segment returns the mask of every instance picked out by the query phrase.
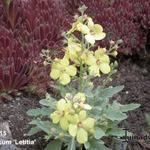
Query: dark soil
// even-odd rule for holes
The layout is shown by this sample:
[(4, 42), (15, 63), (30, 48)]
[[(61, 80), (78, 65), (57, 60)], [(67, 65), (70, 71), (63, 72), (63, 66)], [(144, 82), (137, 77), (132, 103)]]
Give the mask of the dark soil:
[(134, 133), (138, 135), (143, 135), (146, 130), (148, 130), (144, 115), (146, 113), (150, 113), (150, 64), (148, 63), (143, 62), (142, 60), (137, 63), (139, 64), (136, 64), (133, 60), (129, 59), (119, 64), (121, 65), (120, 66), (118, 72), (114, 75), (113, 80), (113, 85), (124, 85), (125, 87), (123, 91), (116, 96), (117, 100), (121, 102), (122, 104), (137, 103), (141, 104), (140, 108), (137, 109), (128, 113), (129, 116), (127, 120), (122, 123), (122, 127), (124, 127), (128, 129)]
[[(126, 121), (122, 122), (121, 127), (123, 127), (127, 128), (134, 133), (138, 135), (142, 135), (148, 132), (148, 128), (144, 116), (145, 113), (150, 113), (150, 64), (146, 63), (144, 62), (146, 61), (135, 61), (140, 63), (136, 64), (133, 60), (129, 59), (125, 60), (127, 61), (122, 61), (120, 64), (118, 72), (114, 75), (113, 80), (113, 85), (124, 85), (125, 87), (123, 91), (119, 94), (116, 97), (117, 100), (124, 104), (131, 103), (131, 102), (140, 103), (141, 107), (138, 109), (129, 113), (129, 117)], [(40, 107), (38, 103), (39, 99), (38, 97), (33, 96), (28, 96), (24, 94), (21, 94), (21, 95), (8, 102), (4, 102), (0, 103), (0, 119), (3, 120), (8, 121), (9, 123), (13, 138), (19, 140), (29, 138), (24, 135), (27, 133), (28, 129), (27, 130), (27, 125), (30, 120), (28, 116), (26, 115), (26, 111), (32, 108)], [(25, 146), (24, 148), (27, 150), (43, 150), (43, 142), (42, 137), (38, 135), (34, 137), (30, 137), (30, 139), (35, 139), (37, 140), (35, 145), (33, 146)], [(144, 146), (143, 145), (138, 143), (140, 146), (131, 149), (139, 150), (144, 150)]]

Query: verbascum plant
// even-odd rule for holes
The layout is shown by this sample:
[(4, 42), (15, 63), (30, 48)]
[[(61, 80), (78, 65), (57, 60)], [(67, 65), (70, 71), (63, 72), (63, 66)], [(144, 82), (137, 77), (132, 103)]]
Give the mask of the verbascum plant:
[[(96, 42), (102, 40), (106, 37), (106, 33), (103, 31), (103, 27), (99, 24), (94, 23), (91, 17), (87, 16), (84, 12), (86, 8), (85, 6), (80, 8), (81, 16), (75, 16), (75, 20), (70, 30), (64, 33), (65, 41), (64, 53), (65, 53), (63, 58), (56, 58), (52, 61), (47, 61), (52, 59), (46, 59), (46, 63), (51, 65), (50, 77), (58, 83), (54, 86), (60, 91), (61, 98), (57, 99), (51, 97), (50, 94), (46, 94), (46, 98), (40, 101), (40, 103), (43, 107), (27, 111), (27, 114), (36, 118), (29, 123), (33, 126), (27, 135), (32, 135), (40, 131), (44, 131), (47, 135), (44, 137), (50, 142), (45, 149), (52, 150), (55, 145), (57, 150), (65, 149), (70, 150), (81, 149), (94, 150), (108, 150), (109, 148), (104, 145), (102, 138), (109, 136), (115, 136), (119, 137), (124, 135), (124, 130), (118, 127), (118, 123), (127, 118), (126, 112), (138, 108), (139, 104), (133, 104), (123, 105), (116, 101), (110, 102), (109, 98), (123, 89), (123, 86), (113, 87), (112, 86), (106, 87), (106, 82), (110, 79), (111, 75), (115, 72), (114, 67), (116, 63), (112, 61), (111, 57), (115, 57), (117, 54), (117, 50), (118, 44), (111, 41), (109, 50), (104, 47), (96, 46)], [(92, 78), (104, 76), (106, 77), (101, 85), (95, 87)]]

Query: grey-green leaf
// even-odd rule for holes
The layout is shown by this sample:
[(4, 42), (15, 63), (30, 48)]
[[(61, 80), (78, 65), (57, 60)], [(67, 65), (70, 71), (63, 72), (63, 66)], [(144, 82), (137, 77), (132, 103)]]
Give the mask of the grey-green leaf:
[(87, 150), (111, 150), (99, 141), (93, 139), (89, 141), (90, 145), (90, 148)]
[(123, 91), (121, 90), (125, 87), (123, 86), (119, 86), (115, 87), (110, 87), (105, 89), (97, 88), (99, 89), (96, 89), (100, 91), (97, 91), (99, 96), (100, 97), (105, 98), (109, 98), (113, 96), (113, 95), (119, 93), (117, 92)]
[(120, 105), (120, 110), (123, 112), (127, 112), (135, 109), (141, 106), (139, 105), (141, 104), (136, 104), (132, 103), (130, 104), (124, 105)]
[(46, 99), (43, 99), (39, 101), (40, 104), (44, 106), (51, 106), (52, 104), (52, 102), (51, 101)]
[(38, 121), (37, 124), (36, 124), (38, 128), (39, 128), (48, 134), (50, 134), (50, 131), (51, 127), (49, 123), (50, 122), (44, 121)]
[(98, 139), (102, 138), (105, 134), (105, 133), (102, 129), (97, 127), (95, 130), (94, 136), (97, 140)]
[(72, 138), (69, 143), (68, 146), (67, 150), (75, 150), (76, 149), (75, 144), (75, 140), (76, 139)]
[(27, 136), (31, 136), (41, 131), (41, 129), (37, 127), (32, 127), (27, 134)]
[(118, 111), (110, 109), (111, 110), (108, 109), (106, 113), (106, 117), (111, 120), (113, 121), (117, 120), (115, 121), (121, 121), (127, 118), (127, 115), (126, 114), (121, 112), (122, 111)]
[(55, 140), (51, 142), (46, 146), (47, 147), (43, 150), (61, 150), (62, 142), (59, 140)]
[(27, 115), (30, 116), (36, 117), (41, 115), (44, 116), (49, 115), (53, 110), (50, 109), (50, 108), (42, 107), (44, 108), (31, 109), (27, 111)]
[(90, 147), (90, 143), (88, 142), (87, 141), (84, 145), (85, 149), (89, 149)]
[(113, 128), (106, 132), (107, 134), (108, 135), (114, 136), (121, 137), (125, 135), (125, 131), (123, 129), (119, 128)]

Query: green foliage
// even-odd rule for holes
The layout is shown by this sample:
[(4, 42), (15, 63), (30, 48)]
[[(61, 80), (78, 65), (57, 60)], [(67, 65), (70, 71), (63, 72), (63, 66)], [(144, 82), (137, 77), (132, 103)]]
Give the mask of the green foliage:
[(50, 142), (44, 150), (61, 150), (62, 142), (59, 140), (55, 140), (51, 142)]
[(72, 138), (69, 143), (67, 149), (68, 150), (76, 150), (75, 144), (75, 140), (76, 139)]

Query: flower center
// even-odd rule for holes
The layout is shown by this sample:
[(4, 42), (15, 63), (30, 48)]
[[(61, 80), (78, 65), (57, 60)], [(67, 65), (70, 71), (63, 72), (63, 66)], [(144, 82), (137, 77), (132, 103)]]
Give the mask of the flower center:
[(82, 123), (80, 121), (77, 126), (80, 128), (81, 126), (82, 128)]
[(96, 62), (97, 65), (100, 65), (101, 61), (98, 59)]

